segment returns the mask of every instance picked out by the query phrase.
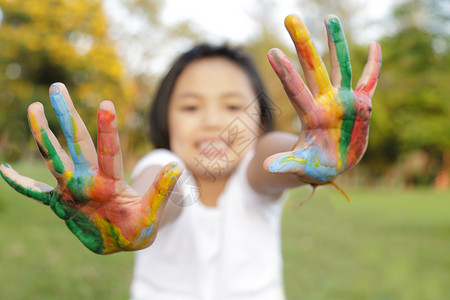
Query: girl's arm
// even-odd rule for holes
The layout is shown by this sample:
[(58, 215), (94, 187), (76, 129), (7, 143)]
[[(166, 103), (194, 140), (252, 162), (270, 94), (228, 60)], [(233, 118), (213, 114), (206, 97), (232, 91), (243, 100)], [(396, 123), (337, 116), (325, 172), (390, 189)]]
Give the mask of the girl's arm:
[(288, 96), (302, 123), (302, 128), (298, 137), (280, 133), (274, 133), (263, 136), (256, 147), (255, 155), (249, 166), (248, 173), (249, 182), (256, 191), (268, 194), (277, 194), (287, 188), (307, 184), (317, 185), (328, 183), (342, 173), (356, 165), (362, 157), (367, 146), (369, 123), (371, 111), (371, 101), (377, 82), (381, 66), (381, 48), (376, 42), (369, 45), (369, 58), (354, 92), (351, 83), (351, 67), (347, 44), (341, 24), (336, 16), (330, 15), (324, 19), (327, 30), (331, 65), (331, 79), (325, 66), (312, 43), (307, 29), (298, 16), (291, 15), (286, 18), (285, 25), (294, 43), (306, 80), (306, 85), (288, 59), (279, 49), (271, 49), (268, 54), (269, 61), (280, 79)]
[(264, 162), (268, 157), (277, 153), (284, 152), (290, 150), (294, 144), (298, 141), (298, 136), (284, 132), (271, 132), (261, 137), (258, 141), (255, 148), (255, 154), (249, 164), (247, 174), (249, 182), (253, 189), (263, 194), (274, 195), (280, 194), (285, 189), (296, 187), (305, 184), (294, 174), (274, 174), (267, 172), (264, 166)]

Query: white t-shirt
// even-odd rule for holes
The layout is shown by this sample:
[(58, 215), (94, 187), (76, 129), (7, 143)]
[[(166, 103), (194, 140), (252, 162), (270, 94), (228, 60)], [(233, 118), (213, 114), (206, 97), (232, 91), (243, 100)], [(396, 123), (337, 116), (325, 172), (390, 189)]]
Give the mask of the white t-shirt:
[[(243, 159), (228, 181), (216, 207), (208, 207), (197, 201), (189, 206), (183, 207), (181, 214), (175, 220), (161, 227), (154, 243), (149, 248), (135, 252), (135, 260), (134, 275), (130, 291), (132, 300), (204, 300), (234, 299), (243, 300), (272, 300), (285, 299), (283, 284), (280, 227), (283, 202), (255, 192), (248, 183), (246, 173), (253, 151), (249, 152)], [(178, 157), (168, 150), (158, 148), (140, 160), (131, 176), (136, 178), (147, 166), (164, 165), (172, 161), (181, 161)], [(189, 171), (185, 169), (184, 178), (191, 177)], [(184, 187), (185, 193), (193, 186)], [(181, 177), (178, 182), (186, 182)], [(193, 196), (184, 195), (188, 198)]]

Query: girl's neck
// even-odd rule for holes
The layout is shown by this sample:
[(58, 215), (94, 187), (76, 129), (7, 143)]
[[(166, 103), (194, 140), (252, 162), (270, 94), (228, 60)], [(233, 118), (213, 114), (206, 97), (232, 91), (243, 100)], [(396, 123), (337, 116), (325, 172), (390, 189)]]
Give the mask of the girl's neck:
[(229, 176), (222, 176), (212, 180), (211, 178), (199, 177), (195, 178), (198, 186), (200, 190), (200, 201), (206, 206), (213, 207), (217, 206), (217, 201), (221, 193), (222, 193), (229, 178)]

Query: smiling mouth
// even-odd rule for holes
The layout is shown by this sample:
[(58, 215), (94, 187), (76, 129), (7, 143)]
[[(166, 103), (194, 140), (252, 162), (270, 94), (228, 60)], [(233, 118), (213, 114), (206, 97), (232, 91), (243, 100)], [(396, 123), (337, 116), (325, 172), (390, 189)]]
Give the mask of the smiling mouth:
[(227, 144), (224, 140), (220, 139), (208, 139), (200, 141), (197, 145), (197, 148), (199, 152), (199, 154), (206, 157), (211, 159), (212, 158), (219, 157), (227, 153), (227, 152), (230, 148), (229, 144)]

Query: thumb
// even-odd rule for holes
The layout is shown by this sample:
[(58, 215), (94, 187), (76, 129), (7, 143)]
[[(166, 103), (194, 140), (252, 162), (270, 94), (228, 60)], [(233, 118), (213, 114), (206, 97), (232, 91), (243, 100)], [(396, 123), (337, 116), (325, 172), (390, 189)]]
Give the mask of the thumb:
[(184, 169), (179, 163), (175, 162), (171, 162), (162, 168), (160, 172), (153, 182), (153, 183), (144, 195), (143, 198), (143, 203), (147, 203), (147, 208), (150, 221), (152, 224), (157, 216), (159, 218), (175, 185), (176, 182), (181, 175)]
[(264, 169), (270, 173), (279, 174), (294, 174), (299, 176), (304, 181), (308, 183), (322, 183), (327, 182), (336, 177), (336, 164), (331, 163), (320, 149), (315, 149), (321, 147), (314, 146), (310, 146), (307, 148), (299, 149), (294, 151), (284, 152), (275, 154), (267, 158), (264, 163)]

